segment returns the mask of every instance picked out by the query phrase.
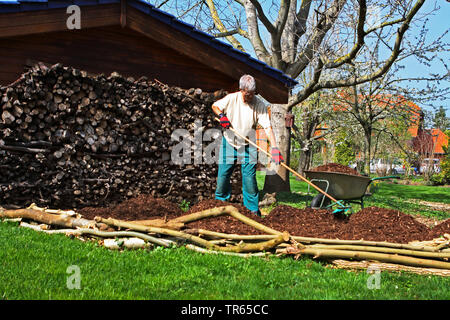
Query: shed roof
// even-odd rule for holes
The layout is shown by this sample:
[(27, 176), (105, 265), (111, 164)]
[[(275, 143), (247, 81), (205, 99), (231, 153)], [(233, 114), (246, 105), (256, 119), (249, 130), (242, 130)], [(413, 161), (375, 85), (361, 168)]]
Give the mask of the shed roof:
[[(32, 15), (39, 11), (59, 9), (64, 9), (71, 5), (77, 5), (81, 8), (86, 7), (97, 7), (101, 9), (103, 5), (117, 5), (120, 9), (117, 17), (113, 17), (107, 22), (83, 25), (81, 28), (111, 25), (113, 19), (116, 25), (121, 24), (151, 37), (151, 30), (147, 30), (137, 22), (141, 18), (136, 16), (142, 14), (158, 23), (165, 25), (171, 32), (175, 32), (191, 42), (203, 44), (205, 49), (200, 51), (209, 51), (210, 56), (221, 54), (216, 58), (220, 61), (211, 61), (211, 67), (237, 80), (239, 76), (245, 72), (253, 75), (256, 79), (259, 93), (270, 102), (281, 103), (287, 103), (289, 91), (297, 82), (279, 70), (275, 69), (243, 52), (188, 24), (142, 0), (60, 0), (56, 1), (48, 0), (0, 0), (0, 16), (11, 15), (25, 13)], [(35, 28), (31, 22), (26, 26), (21, 26), (17, 21), (18, 28), (14, 26), (18, 19), (9, 19), (8, 25), (0, 23), (0, 38), (13, 36), (56, 31), (69, 31), (65, 24), (53, 22), (53, 26)], [(204, 63), (204, 57), (193, 50), (187, 55)], [(186, 48), (174, 41), (173, 48), (183, 52)], [(280, 101), (280, 91), (285, 91), (282, 95), (284, 101)], [(270, 93), (277, 86), (278, 94)], [(82, 8), (82, 17), (84, 12)]]

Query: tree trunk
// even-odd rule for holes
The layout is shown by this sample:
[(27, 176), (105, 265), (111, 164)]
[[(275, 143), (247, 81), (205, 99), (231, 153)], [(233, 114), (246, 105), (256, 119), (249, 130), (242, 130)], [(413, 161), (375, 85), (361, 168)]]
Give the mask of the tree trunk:
[[(277, 142), (278, 148), (285, 159), (288, 159), (290, 141), (290, 133), (288, 128), (286, 128), (285, 122), (285, 118), (287, 111), (286, 105), (271, 104), (272, 126)], [(286, 191), (290, 193), (289, 172), (283, 167), (278, 165), (271, 168), (273, 170), (268, 171), (266, 175), (263, 191), (269, 193)]]
[(365, 143), (364, 172), (368, 174), (370, 174), (370, 170), (371, 152), (372, 132), (371, 128), (368, 127), (364, 129), (365, 134), (365, 138), (366, 142)]
[[(308, 149), (305, 149), (301, 151), (299, 159), (299, 164), (298, 169), (297, 171), (302, 175), (304, 175), (304, 171), (308, 170), (310, 166), (311, 161), (312, 151), (311, 147), (308, 147)], [(300, 180), (298, 177), (297, 180)]]

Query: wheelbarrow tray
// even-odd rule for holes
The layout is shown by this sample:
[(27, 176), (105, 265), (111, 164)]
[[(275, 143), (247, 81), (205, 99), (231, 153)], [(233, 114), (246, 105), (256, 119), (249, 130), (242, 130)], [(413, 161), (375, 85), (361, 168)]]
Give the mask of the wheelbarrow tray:
[[(370, 177), (353, 175), (342, 173), (331, 172), (315, 171), (305, 171), (304, 173), (307, 178), (311, 180), (312, 179), (326, 180), (329, 184), (327, 193), (336, 199), (341, 200), (346, 200), (361, 199), (365, 195), (367, 187), (372, 181)], [(312, 182), (320, 188), (325, 191), (326, 184), (319, 181)]]

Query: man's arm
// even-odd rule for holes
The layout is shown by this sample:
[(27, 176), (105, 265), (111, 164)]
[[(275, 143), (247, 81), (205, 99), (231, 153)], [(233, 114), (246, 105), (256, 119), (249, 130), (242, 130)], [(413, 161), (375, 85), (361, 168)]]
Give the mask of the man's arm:
[(284, 159), (280, 151), (277, 146), (277, 144), (274, 133), (272, 127), (267, 127), (265, 130), (267, 136), (270, 144), (271, 146), (271, 153), (272, 159), (275, 163), (279, 164), (280, 162), (284, 162)]
[(213, 104), (212, 107), (213, 112), (218, 116), (223, 112), (218, 108), (218, 107)]
[(219, 116), (220, 123), (223, 128), (227, 129), (229, 128), (231, 124), (229, 120), (218, 107), (213, 104), (212, 107), (213, 112), (218, 116)]

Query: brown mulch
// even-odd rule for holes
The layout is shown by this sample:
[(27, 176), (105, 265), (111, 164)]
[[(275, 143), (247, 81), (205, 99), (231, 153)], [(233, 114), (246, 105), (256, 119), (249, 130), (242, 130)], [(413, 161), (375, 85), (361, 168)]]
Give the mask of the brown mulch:
[[(401, 243), (429, 240), (450, 232), (450, 219), (445, 220), (431, 229), (424, 224), (418, 221), (412, 216), (396, 210), (374, 207), (368, 207), (347, 217), (336, 215), (326, 210), (316, 210), (309, 208), (299, 209), (285, 205), (279, 205), (271, 211), (269, 215), (263, 218), (258, 217), (253, 214), (241, 204), (224, 202), (219, 200), (204, 200), (192, 206), (188, 212), (184, 213), (178, 206), (166, 200), (145, 195), (141, 195), (123, 202), (115, 207), (107, 208), (88, 208), (80, 209), (79, 213), (85, 218), (92, 219), (96, 216), (109, 217), (128, 221), (161, 218), (171, 219), (182, 215), (226, 205), (231, 205), (237, 208), (239, 212), (252, 219), (267, 226), (279, 231), (286, 231), (295, 236), (349, 240), (383, 241)], [(217, 217), (203, 219), (188, 224), (184, 227), (190, 229), (204, 229), (224, 233), (254, 235), (263, 233), (229, 216), (225, 215)]]
[(368, 207), (350, 216), (348, 223), (342, 226), (338, 234), (339, 239), (355, 240), (362, 239), (369, 241), (384, 241), (398, 243), (407, 243), (418, 239), (423, 240), (429, 239), (430, 235), (430, 229), (425, 225), (415, 220), (412, 216), (396, 210), (374, 207)]
[(99, 216), (105, 218), (111, 218), (129, 221), (138, 220), (155, 219), (159, 219), (167, 217), (169, 219), (175, 218), (183, 214), (183, 212), (179, 206), (165, 199), (155, 198), (150, 195), (140, 195), (140, 196), (124, 201), (116, 206), (110, 208), (102, 207), (88, 207), (77, 210), (85, 219), (94, 219), (95, 216)]
[(263, 224), (280, 231), (286, 231), (293, 235), (298, 236), (322, 238), (337, 238), (337, 233), (342, 225), (347, 222), (341, 216), (337, 216), (326, 210), (317, 210), (309, 208), (299, 209), (285, 205), (279, 205), (269, 213), (270, 214), (263, 219)]
[(450, 234), (450, 219), (447, 219), (445, 220), (431, 229), (431, 230), (429, 238), (432, 239), (437, 238), (441, 236), (446, 233), (449, 234)]
[(342, 165), (337, 163), (327, 163), (329, 164), (322, 165), (311, 169), (311, 171), (328, 172), (343, 173), (353, 175), (361, 176), (357, 171), (347, 166)]

